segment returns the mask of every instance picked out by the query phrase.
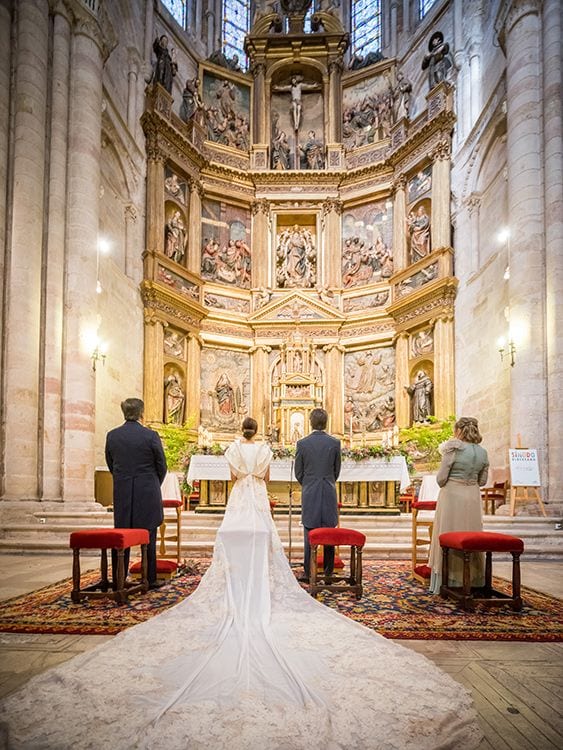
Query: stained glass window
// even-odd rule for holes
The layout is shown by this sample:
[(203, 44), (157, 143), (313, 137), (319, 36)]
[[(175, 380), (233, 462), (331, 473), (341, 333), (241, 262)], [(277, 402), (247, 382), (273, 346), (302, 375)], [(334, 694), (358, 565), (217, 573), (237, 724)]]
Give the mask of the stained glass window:
[(223, 5), (223, 51), (226, 57), (231, 58), (236, 54), (240, 62), (242, 68), (246, 67), (246, 57), (244, 51), (244, 39), (249, 30), (250, 12), (250, 0), (224, 0)]
[(419, 0), (419, 17), (422, 19), (436, 2), (436, 0)]
[(351, 24), (352, 54), (364, 56), (370, 52), (378, 52), (381, 48), (381, 37), (382, 33), (381, 18), (381, 0), (351, 0)]
[(186, 28), (187, 24), (187, 4), (186, 0), (162, 0), (163, 4), (182, 28)]

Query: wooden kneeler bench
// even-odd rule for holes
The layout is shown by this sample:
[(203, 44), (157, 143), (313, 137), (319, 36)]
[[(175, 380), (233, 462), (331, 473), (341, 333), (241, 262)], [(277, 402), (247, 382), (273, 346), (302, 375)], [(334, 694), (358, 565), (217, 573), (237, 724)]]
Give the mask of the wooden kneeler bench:
[[(476, 602), (489, 606), (510, 605), (516, 612), (522, 609), (520, 568), (519, 559), (524, 547), (523, 540), (510, 535), (491, 532), (448, 532), (440, 535), (439, 539), (443, 554), (442, 573), (442, 584), (440, 590), (441, 598), (452, 598), (460, 602), (463, 610), (472, 611)], [(512, 597), (494, 590), (492, 586), (492, 552), (506, 552), (512, 554)], [(463, 585), (459, 587), (448, 586), (448, 554), (450, 549), (463, 552)], [(471, 588), (471, 579), (470, 562), (471, 554), (477, 552), (486, 552), (485, 571), (485, 586), (481, 589)]]
[[(334, 528), (319, 528), (309, 531), (309, 540), (311, 548), (310, 577), (310, 593), (315, 599), (318, 592), (322, 590), (328, 590), (333, 592), (350, 591), (354, 593), (357, 600), (361, 599), (363, 594), (362, 577), (362, 553), (367, 537), (362, 533), (355, 530), (339, 527)], [(329, 580), (320, 581), (318, 573), (318, 549), (319, 545), (340, 546), (350, 546), (350, 576), (334, 574)]]
[[(70, 546), (73, 550), (73, 588), (71, 594), (72, 602), (79, 603), (82, 599), (91, 598), (110, 598), (120, 603), (125, 603), (129, 595), (139, 592), (147, 593), (148, 589), (147, 568), (147, 548), (149, 541), (149, 532), (145, 529), (112, 529), (100, 528), (72, 532), (70, 536)], [(101, 549), (101, 563), (100, 567), (101, 581), (81, 590), (80, 554), (80, 549)], [(141, 566), (142, 570), (141, 579), (138, 584), (127, 586), (125, 581), (124, 550), (137, 545), (141, 545), (142, 557)], [(115, 549), (117, 553), (117, 570), (113, 572), (116, 578), (113, 587), (108, 578), (108, 560), (107, 549)]]

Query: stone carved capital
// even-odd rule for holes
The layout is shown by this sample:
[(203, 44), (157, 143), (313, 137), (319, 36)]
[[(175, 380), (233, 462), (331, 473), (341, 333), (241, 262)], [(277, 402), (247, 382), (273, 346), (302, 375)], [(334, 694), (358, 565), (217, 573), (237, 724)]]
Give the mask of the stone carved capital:
[(118, 38), (105, 9), (105, 5), (101, 2), (93, 4), (93, 9), (86, 3), (79, 0), (63, 0), (72, 18), (73, 30), (76, 36), (83, 35), (93, 40), (99, 48), (104, 62), (115, 48), (118, 42)]
[(343, 71), (344, 67), (343, 61), (341, 57), (331, 60), (328, 64), (328, 71), (330, 76), (336, 75), (340, 75)]
[(341, 215), (343, 207), (342, 202), (339, 200), (330, 198), (325, 200), (322, 204), (322, 208), (323, 216), (326, 216), (331, 213), (336, 213), (337, 215)]
[(264, 344), (258, 344), (253, 346), (249, 349), (249, 354), (253, 354), (257, 352), (261, 352), (267, 355), (268, 354), (272, 351), (272, 347)]
[(190, 193), (195, 193), (196, 191), (199, 195), (200, 199), (204, 197), (205, 192), (203, 187), (200, 182), (196, 178), (190, 177), (188, 180), (188, 185)]
[(254, 78), (264, 77), (266, 72), (266, 67), (265, 63), (261, 62), (255, 62), (251, 68), (251, 72)]
[(402, 173), (395, 176), (392, 182), (391, 188), (394, 193), (400, 190), (405, 190), (407, 185), (407, 178), (405, 174)]
[(516, 24), (526, 16), (532, 14), (537, 15), (541, 12), (542, 4), (542, 0), (512, 0), (507, 3), (507, 9), (506, 18), (504, 24), (504, 30), (506, 34), (509, 34)]
[(322, 347), (322, 349), (325, 353), (329, 353), (333, 351), (337, 351), (338, 353), (343, 354), (346, 352), (346, 348), (342, 344), (338, 343), (331, 343)]
[(138, 213), (137, 209), (134, 204), (130, 203), (125, 206), (124, 210), (125, 220), (130, 221), (134, 223), (136, 222), (138, 217)]
[(449, 139), (441, 139), (434, 148), (431, 152), (431, 157), (434, 161), (438, 161), (449, 160), (451, 157), (451, 143)]
[(474, 214), (474, 213), (478, 213), (481, 203), (481, 196), (476, 194), (471, 194), (466, 201), (466, 205), (470, 216)]
[(251, 205), (252, 215), (254, 216), (262, 212), (265, 216), (270, 216), (270, 203), (267, 199), (264, 198), (253, 201)]

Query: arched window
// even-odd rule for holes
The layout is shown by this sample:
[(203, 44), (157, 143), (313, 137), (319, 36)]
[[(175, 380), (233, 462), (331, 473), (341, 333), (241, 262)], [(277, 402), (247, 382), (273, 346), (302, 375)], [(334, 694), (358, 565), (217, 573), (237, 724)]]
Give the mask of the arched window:
[(370, 52), (376, 52), (380, 50), (382, 42), (381, 9), (381, 0), (351, 0), (351, 39), (352, 55), (359, 55), (364, 56)]
[(223, 48), (223, 52), (227, 58), (231, 58), (236, 54), (241, 62), (241, 67), (246, 67), (245, 63), (244, 40), (249, 30), (250, 16), (250, 0), (223, 0), (223, 26), (222, 30)]
[(187, 28), (187, 4), (186, 0), (162, 0), (163, 4), (168, 10), (173, 17), (182, 28)]
[(424, 18), (433, 5), (435, 4), (436, 0), (419, 0), (419, 17), (420, 19)]

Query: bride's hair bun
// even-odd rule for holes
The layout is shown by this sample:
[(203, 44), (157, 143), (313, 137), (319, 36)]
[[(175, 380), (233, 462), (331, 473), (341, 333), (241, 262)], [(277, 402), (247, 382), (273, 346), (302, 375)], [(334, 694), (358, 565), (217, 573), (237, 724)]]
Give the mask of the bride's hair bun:
[(242, 426), (242, 431), (243, 437), (247, 440), (251, 438), (256, 434), (258, 426), (256, 420), (250, 417), (244, 419)]

